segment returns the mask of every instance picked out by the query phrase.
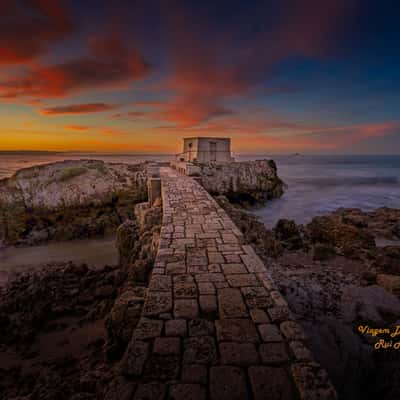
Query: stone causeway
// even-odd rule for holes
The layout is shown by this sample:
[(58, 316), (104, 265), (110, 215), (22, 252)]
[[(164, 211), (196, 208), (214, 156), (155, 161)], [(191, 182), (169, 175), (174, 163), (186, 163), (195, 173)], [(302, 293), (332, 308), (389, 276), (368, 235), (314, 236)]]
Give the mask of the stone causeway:
[(162, 189), (163, 215), (159, 246), (141, 317), (128, 348), (131, 357), (124, 364), (125, 371), (137, 384), (134, 399), (219, 400), (292, 400), (336, 399), (337, 395), (325, 371), (314, 360), (307, 346), (307, 339), (300, 325), (294, 321), (286, 301), (277, 289), (268, 272), (268, 267), (258, 256), (226, 213), (195, 179), (179, 174), (171, 168), (162, 167), (160, 173)]

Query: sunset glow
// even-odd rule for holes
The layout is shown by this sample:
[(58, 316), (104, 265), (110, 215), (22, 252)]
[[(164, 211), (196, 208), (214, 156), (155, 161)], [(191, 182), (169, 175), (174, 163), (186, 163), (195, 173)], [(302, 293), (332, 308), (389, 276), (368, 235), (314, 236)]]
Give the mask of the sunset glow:
[(370, 2), (337, 0), (319, 1), (314, 0), (252, 1), (187, 2), (155, 0), (140, 2), (115, 1), (97, 8), (95, 1), (79, 2), (56, 0), (5, 0), (0, 21), (0, 150), (37, 150), (177, 153), (183, 136), (231, 136), (235, 152), (244, 153), (395, 153), (400, 151), (399, 76), (397, 43), (399, 35), (389, 3), (380, 2), (379, 7)]

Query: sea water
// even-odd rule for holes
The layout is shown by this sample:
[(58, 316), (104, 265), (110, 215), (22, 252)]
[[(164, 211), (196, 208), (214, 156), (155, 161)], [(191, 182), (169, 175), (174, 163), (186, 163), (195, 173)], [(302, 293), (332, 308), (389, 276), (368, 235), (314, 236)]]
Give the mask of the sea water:
[[(280, 218), (294, 219), (298, 223), (307, 223), (315, 216), (325, 214), (333, 211), (340, 207), (353, 207), (369, 210), (384, 206), (396, 208), (400, 208), (400, 155), (270, 155), (266, 154), (256, 155), (236, 155), (235, 158), (240, 161), (269, 158), (275, 159), (278, 169), (278, 174), (287, 186), (284, 195), (279, 199), (269, 201), (265, 207), (254, 211), (268, 227), (272, 227)], [(71, 153), (0, 152), (0, 179), (11, 175), (19, 169), (35, 165), (71, 159), (99, 159), (110, 162), (136, 163), (146, 161), (167, 161), (172, 159), (174, 155), (141, 154)]]
[(382, 207), (400, 208), (400, 156), (378, 155), (365, 155), (317, 156), (294, 155), (290, 156), (273, 156), (278, 168), (278, 174), (287, 185), (284, 195), (279, 199), (272, 200), (264, 207), (255, 211), (267, 227), (273, 227), (280, 218), (292, 219), (299, 223), (307, 223), (315, 216), (329, 213), (341, 207), (352, 208), (358, 208), (367, 211)]

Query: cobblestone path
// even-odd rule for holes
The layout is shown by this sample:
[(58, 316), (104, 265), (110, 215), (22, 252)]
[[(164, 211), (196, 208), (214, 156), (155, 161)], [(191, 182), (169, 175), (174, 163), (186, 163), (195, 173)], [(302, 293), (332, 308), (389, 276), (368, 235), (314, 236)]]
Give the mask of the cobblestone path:
[(138, 383), (134, 399), (220, 400), (273, 399), (335, 399), (336, 395), (325, 372), (314, 362), (306, 344), (306, 338), (300, 326), (292, 320), (286, 301), (275, 288), (266, 267), (250, 246), (245, 244), (241, 233), (227, 215), (204, 189), (192, 178), (179, 175), (169, 168), (161, 168), (163, 207), (163, 220), (159, 248), (141, 318), (128, 349), (129, 355), (124, 368)]

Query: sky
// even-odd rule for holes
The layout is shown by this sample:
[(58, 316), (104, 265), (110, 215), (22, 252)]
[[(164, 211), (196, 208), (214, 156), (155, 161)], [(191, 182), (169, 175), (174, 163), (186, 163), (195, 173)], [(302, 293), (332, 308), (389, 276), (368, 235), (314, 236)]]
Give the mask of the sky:
[(400, 30), (398, 26), (398, 6), (395, 1), (345, 0), (271, 0), (267, 1), (207, 0), (115, 0), (111, 1), (33, 0), (0, 0), (0, 150), (96, 151), (109, 152), (179, 153), (183, 137), (199, 136), (232, 137), (233, 151), (243, 154), (292, 154), (400, 154)]

